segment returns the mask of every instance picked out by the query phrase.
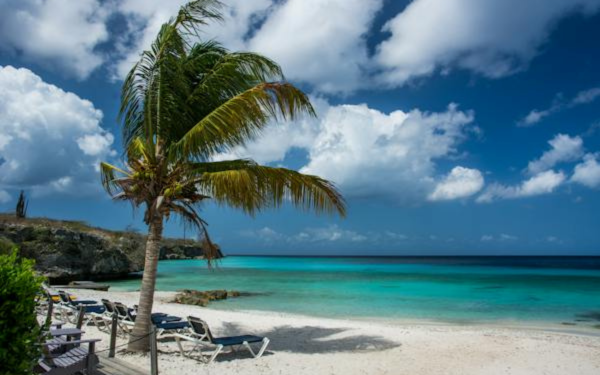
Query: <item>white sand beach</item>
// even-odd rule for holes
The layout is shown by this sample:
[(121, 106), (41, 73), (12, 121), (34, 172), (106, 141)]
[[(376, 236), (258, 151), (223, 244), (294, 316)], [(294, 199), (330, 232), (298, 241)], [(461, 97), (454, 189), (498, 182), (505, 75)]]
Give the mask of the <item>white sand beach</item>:
[[(174, 341), (165, 335), (158, 344), (160, 373), (166, 375), (225, 374), (409, 374), (413, 375), (446, 374), (466, 375), (471, 374), (515, 374), (600, 375), (600, 329), (597, 334), (593, 329), (581, 330), (551, 326), (452, 325), (412, 322), (378, 322), (325, 319), (275, 313), (223, 311), (207, 308), (169, 303), (174, 293), (157, 291), (154, 310), (185, 317), (191, 315), (200, 317), (208, 322), (216, 336), (243, 334), (253, 334), (270, 337), (271, 343), (263, 358), (254, 359), (246, 352), (220, 355), (214, 363), (208, 364), (181, 356)], [(79, 298), (98, 299), (105, 298), (131, 305), (137, 303), (138, 292), (107, 292), (72, 290)], [(124, 353), (121, 346), (117, 353), (117, 357), (145, 369), (149, 369), (149, 356)], [(86, 336), (102, 338), (99, 350), (108, 348), (109, 336), (90, 325), (85, 328)], [(119, 338), (117, 345), (125, 344), (126, 340)]]

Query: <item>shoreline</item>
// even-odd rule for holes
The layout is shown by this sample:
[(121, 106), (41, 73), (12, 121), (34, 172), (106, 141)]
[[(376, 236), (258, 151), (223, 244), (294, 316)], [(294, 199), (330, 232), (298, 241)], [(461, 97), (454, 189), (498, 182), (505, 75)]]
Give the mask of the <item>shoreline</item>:
[[(284, 374), (288, 373), (333, 374), (458, 374), (595, 374), (600, 373), (600, 334), (592, 334), (566, 327), (530, 325), (455, 324), (426, 321), (389, 321), (322, 318), (274, 312), (227, 310), (169, 303), (174, 292), (159, 292), (155, 296), (154, 310), (183, 317), (194, 315), (206, 320), (216, 336), (251, 334), (270, 337), (271, 344), (263, 358), (254, 359), (245, 353), (225, 354), (214, 363), (209, 365), (181, 356), (174, 342), (167, 339), (159, 343), (159, 366), (162, 374), (192, 375), (204, 370), (208, 374), (235, 374), (241, 372), (252, 374)], [(132, 305), (138, 302), (138, 292), (69, 290), (80, 298), (99, 300), (103, 298)], [(117, 357), (147, 369), (150, 363), (147, 356), (117, 351)], [(84, 327), (87, 336), (101, 338), (100, 351), (108, 346), (109, 336), (92, 326)], [(118, 344), (125, 345), (125, 339), (119, 338)]]
[[(397, 318), (378, 316), (341, 316), (313, 315), (283, 311), (269, 310), (237, 309), (230, 309), (214, 307), (225, 301), (212, 301), (208, 307), (201, 308), (214, 311), (259, 314), (265, 316), (284, 317), (292, 319), (313, 319), (354, 322), (365, 322), (393, 326), (433, 326), (499, 328), (516, 329), (524, 329), (536, 331), (561, 332), (600, 337), (600, 321), (593, 320), (577, 322), (551, 320), (521, 319), (491, 319), (487, 320), (467, 319), (450, 319), (446, 320), (436, 319), (403, 317)], [(155, 291), (155, 301), (160, 297), (162, 302), (169, 303), (167, 297), (171, 298), (178, 292), (174, 291)], [(115, 289), (108, 293), (138, 294), (138, 291)], [(194, 307), (192, 305), (178, 304), (174, 305)], [(78, 290), (72, 290), (73, 294), (77, 295)]]

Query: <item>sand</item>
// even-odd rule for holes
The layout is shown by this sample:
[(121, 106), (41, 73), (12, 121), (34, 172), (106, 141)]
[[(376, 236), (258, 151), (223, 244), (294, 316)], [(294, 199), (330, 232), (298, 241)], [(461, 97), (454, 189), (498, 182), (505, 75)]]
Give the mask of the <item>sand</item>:
[[(538, 325), (456, 325), (421, 322), (338, 320), (251, 311), (222, 311), (214, 309), (168, 303), (174, 293), (157, 291), (154, 310), (180, 316), (195, 315), (207, 321), (217, 337), (241, 334), (253, 334), (270, 337), (271, 343), (263, 358), (255, 359), (245, 352), (220, 355), (214, 363), (208, 364), (181, 356), (174, 341), (164, 335), (158, 345), (160, 373), (164, 375), (229, 374), (346, 374), (403, 374), (418, 375), (521, 374), (600, 375), (600, 330)], [(138, 302), (138, 292), (105, 292), (74, 290), (70, 291), (83, 299), (98, 299), (105, 298), (131, 305)], [(125, 353), (122, 346), (117, 353), (118, 358), (132, 363), (149, 372), (149, 356)], [(103, 338), (98, 350), (107, 349), (109, 336), (90, 325), (85, 328), (86, 336)], [(127, 343), (124, 339), (118, 339), (118, 345)]]

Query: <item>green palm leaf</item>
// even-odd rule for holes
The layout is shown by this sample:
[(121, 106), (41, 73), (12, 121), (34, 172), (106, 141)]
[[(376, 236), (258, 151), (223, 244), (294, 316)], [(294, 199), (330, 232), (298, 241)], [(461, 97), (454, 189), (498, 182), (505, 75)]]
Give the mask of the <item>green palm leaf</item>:
[(261, 166), (250, 160), (235, 160), (231, 161), (210, 163), (196, 163), (194, 170), (200, 174), (196, 181), (200, 191), (212, 197), (216, 202), (238, 208), (252, 215), (265, 208), (275, 208), (280, 206), (288, 201), (296, 207), (306, 210), (312, 210), (318, 213), (337, 213), (341, 216), (345, 216), (346, 212), (344, 200), (333, 184), (317, 176), (307, 175), (289, 169)]
[(203, 118), (194, 126), (176, 143), (172, 147), (170, 156), (176, 159), (181, 157), (206, 159), (215, 153), (234, 146), (243, 145), (247, 141), (252, 139), (272, 120), (280, 119), (287, 120), (292, 120), (301, 112), (306, 112), (314, 116), (315, 112), (308, 98), (304, 93), (288, 83), (261, 83), (226, 101)]

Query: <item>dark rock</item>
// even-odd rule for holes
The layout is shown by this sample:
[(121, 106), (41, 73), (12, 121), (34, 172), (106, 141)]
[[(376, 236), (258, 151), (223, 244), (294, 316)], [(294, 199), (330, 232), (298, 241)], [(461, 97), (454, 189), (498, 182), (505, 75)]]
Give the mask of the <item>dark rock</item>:
[(186, 289), (184, 290), (180, 290), (175, 296), (172, 302), (183, 304), (197, 305), (205, 307), (212, 301), (219, 300), (224, 300), (228, 298), (232, 298), (242, 296), (244, 293), (236, 291), (218, 290), (200, 291), (194, 290), (190, 290)]
[(21, 256), (36, 260), (36, 268), (40, 273), (49, 278), (51, 282), (62, 282), (74, 280), (120, 278), (141, 269), (137, 263), (131, 261), (122, 248), (112, 243), (110, 239), (97, 234), (80, 232), (67, 229), (36, 227), (29, 226), (25, 223), (0, 223), (0, 238), (13, 242), (19, 247)]
[[(142, 271), (144, 265), (146, 237), (132, 230), (120, 231), (111, 231), (91, 227), (82, 222), (53, 220), (45, 218), (32, 218), (15, 220), (13, 215), (0, 214), (0, 253), (8, 253), (14, 244), (19, 247), (21, 256), (34, 259), (39, 272), (50, 279), (51, 283), (67, 283), (73, 280), (101, 280), (126, 278), (132, 273)], [(203, 253), (201, 243), (190, 240), (174, 239), (164, 238), (159, 259), (182, 259), (203, 258)]]
[(585, 319), (589, 321), (600, 321), (600, 311), (589, 311), (589, 312), (578, 314), (577, 313), (576, 317), (581, 319)]

